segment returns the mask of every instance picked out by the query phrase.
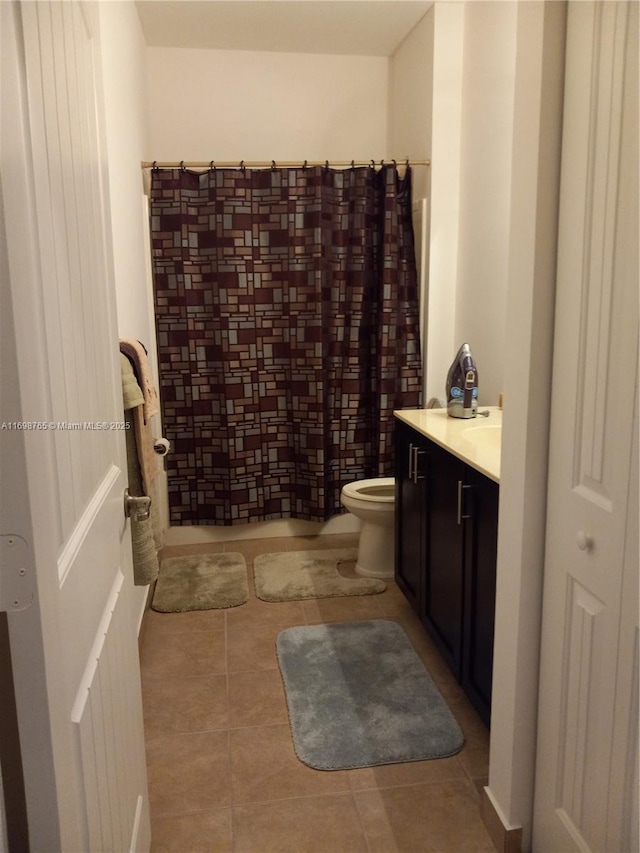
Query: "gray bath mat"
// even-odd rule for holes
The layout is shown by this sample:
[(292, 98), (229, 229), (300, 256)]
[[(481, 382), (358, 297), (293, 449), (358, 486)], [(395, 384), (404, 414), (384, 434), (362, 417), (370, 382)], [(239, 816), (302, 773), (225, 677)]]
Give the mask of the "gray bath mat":
[(464, 743), (462, 732), (405, 633), (397, 623), (385, 620), (364, 621), (289, 628), (277, 637), (277, 654), (284, 682), (295, 751), (301, 761), (315, 769), (338, 770), (444, 757), (457, 753)]
[(254, 571), (256, 595), (262, 600), (271, 602), (343, 596), (354, 596), (381, 593), (387, 588), (384, 582), (373, 578), (359, 577), (350, 578), (342, 576), (338, 570), (338, 562), (356, 561), (357, 549), (336, 549), (270, 553), (257, 556), (254, 561)]
[(222, 553), (170, 558), (163, 560), (161, 566), (152, 604), (154, 610), (162, 612), (182, 612), (190, 610), (202, 610), (227, 608), (241, 605), (248, 600), (248, 586), (246, 562), (244, 556), (238, 553)]

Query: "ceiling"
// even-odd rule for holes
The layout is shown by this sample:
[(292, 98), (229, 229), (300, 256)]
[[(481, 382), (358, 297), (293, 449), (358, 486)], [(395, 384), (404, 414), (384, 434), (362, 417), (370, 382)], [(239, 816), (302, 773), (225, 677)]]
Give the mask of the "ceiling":
[(137, 7), (145, 38), (149, 46), (179, 47), (281, 52), (381, 56), (390, 56), (432, 4), (433, 0), (137, 0)]

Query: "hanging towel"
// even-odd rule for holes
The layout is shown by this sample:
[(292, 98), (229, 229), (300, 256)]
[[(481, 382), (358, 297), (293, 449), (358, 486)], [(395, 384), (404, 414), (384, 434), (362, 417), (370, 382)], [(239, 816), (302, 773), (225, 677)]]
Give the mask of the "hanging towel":
[(141, 390), (135, 375), (132, 364), (128, 357), (121, 353), (120, 357), (123, 400), (123, 407), (125, 411), (130, 410), (143, 405), (144, 401), (144, 397)]
[(153, 482), (160, 472), (158, 464), (158, 457), (154, 450), (154, 439), (152, 434), (150, 421), (144, 418), (144, 394), (134, 373), (134, 367), (130, 357), (121, 353), (121, 366), (123, 393), (123, 404), (125, 411), (132, 410), (132, 422), (135, 435), (136, 447), (142, 478), (143, 494), (152, 495)]
[(120, 339), (120, 351), (130, 359), (133, 365), (135, 376), (142, 391), (144, 399), (144, 423), (149, 423), (151, 417), (159, 412), (159, 401), (148, 359), (146, 350), (141, 342), (130, 339)]
[[(155, 475), (147, 474), (149, 487), (145, 485), (141, 460), (148, 456), (143, 447), (147, 443), (153, 457), (153, 440), (150, 430), (150, 424), (145, 424), (143, 414), (143, 395), (134, 374), (132, 365), (127, 356), (121, 354), (121, 367), (124, 417), (127, 427), (125, 431), (129, 490), (132, 496), (153, 495), (151, 485)], [(157, 501), (152, 497), (150, 518), (141, 521), (131, 518), (131, 529), (134, 573), (134, 584), (139, 585), (146, 585), (157, 579), (159, 568), (157, 551), (162, 545), (162, 526), (160, 522)], [(157, 475), (157, 457), (152, 460)]]
[[(133, 434), (135, 434), (135, 448), (139, 463), (142, 480), (142, 490), (140, 494), (152, 497), (151, 518), (156, 549), (162, 548), (164, 543), (164, 530), (159, 508), (159, 498), (157, 486), (154, 482), (161, 472), (162, 464), (154, 450), (154, 440), (149, 421), (145, 422), (143, 411), (144, 405), (144, 395), (135, 375), (131, 359), (121, 353), (121, 368), (123, 388), (123, 402), (125, 410), (131, 409), (133, 421)], [(157, 401), (157, 394), (150, 378), (147, 383), (152, 395)]]
[[(155, 541), (153, 533), (153, 524), (150, 516), (147, 520), (138, 520), (131, 517), (131, 529), (134, 581), (135, 585), (148, 585), (158, 578), (159, 566)], [(125, 422), (129, 427), (126, 431), (129, 491), (132, 496), (144, 495), (136, 451), (133, 424), (131, 410), (124, 412)], [(152, 512), (155, 501), (152, 500)]]

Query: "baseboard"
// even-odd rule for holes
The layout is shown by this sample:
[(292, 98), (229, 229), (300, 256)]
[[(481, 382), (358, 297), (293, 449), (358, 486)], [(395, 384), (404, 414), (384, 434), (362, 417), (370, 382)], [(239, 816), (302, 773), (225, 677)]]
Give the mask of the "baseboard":
[(493, 798), (489, 789), (485, 787), (482, 792), (481, 813), (484, 824), (498, 853), (522, 853), (522, 844), (523, 832), (522, 827), (512, 827), (508, 825)]

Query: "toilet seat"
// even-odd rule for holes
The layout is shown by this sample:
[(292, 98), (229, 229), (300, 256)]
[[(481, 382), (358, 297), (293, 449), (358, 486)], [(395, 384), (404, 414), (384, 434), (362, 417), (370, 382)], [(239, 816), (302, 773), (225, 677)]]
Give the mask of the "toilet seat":
[(351, 482), (345, 485), (342, 490), (343, 494), (352, 499), (380, 503), (389, 503), (391, 504), (395, 502), (395, 480), (392, 476), (385, 478), (375, 478)]

